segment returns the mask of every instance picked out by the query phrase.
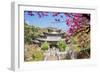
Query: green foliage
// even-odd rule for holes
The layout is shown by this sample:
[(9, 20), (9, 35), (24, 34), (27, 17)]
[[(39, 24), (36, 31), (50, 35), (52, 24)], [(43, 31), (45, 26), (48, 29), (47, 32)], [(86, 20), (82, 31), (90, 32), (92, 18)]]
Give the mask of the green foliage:
[(32, 25), (30, 25), (26, 23), (24, 23), (24, 43), (26, 44), (30, 44), (32, 39), (34, 39), (38, 37), (40, 37), (38, 36), (44, 33), (42, 32), (47, 32), (47, 29), (43, 29), (39, 27), (36, 27)]
[(44, 50), (48, 50), (49, 47), (49, 43), (45, 42), (41, 45), (41, 49)]
[(65, 41), (61, 40), (58, 42), (57, 41), (57, 45), (60, 51), (65, 51), (66, 46), (67, 48)]
[(44, 56), (42, 51), (35, 51), (32, 56), (33, 60), (36, 61), (40, 61), (44, 59)]
[(26, 43), (30, 44), (32, 39), (36, 38), (38, 35), (37, 33), (38, 29), (37, 27), (31, 26), (26, 23), (24, 23), (24, 41), (26, 45)]
[(81, 49), (79, 46), (78, 42), (77, 37), (76, 38), (75, 36), (71, 38), (71, 43), (73, 48), (72, 48), (75, 52), (79, 52)]
[(90, 47), (90, 33), (86, 33), (82, 31), (73, 36), (72, 37), (70, 40), (71, 40), (71, 45), (72, 43), (73, 49), (74, 51), (78, 52), (84, 49), (89, 49)]

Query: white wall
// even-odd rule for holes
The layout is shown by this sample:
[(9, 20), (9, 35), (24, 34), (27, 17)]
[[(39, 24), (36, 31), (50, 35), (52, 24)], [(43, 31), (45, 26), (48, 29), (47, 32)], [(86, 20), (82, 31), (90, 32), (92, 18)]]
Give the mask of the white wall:
[[(10, 8), (11, 4), (11, 0), (1, 0), (0, 3), (0, 73), (11, 73), (13, 72), (9, 70), (10, 66), (10, 62), (11, 48), (10, 50), (11, 46), (11, 37), (10, 39), (11, 35), (10, 37), (11, 31), (11, 13), (10, 15), (11, 11), (10, 12), (11, 6)], [(95, 42), (97, 47), (96, 49), (99, 49), (98, 51), (99, 53), (100, 52), (100, 47), (99, 45), (100, 35), (99, 31), (100, 33), (100, 6), (99, 2), (100, 4), (99, 0), (33, 0), (34, 2), (32, 3), (38, 4), (42, 4), (42, 3), (46, 5), (55, 5), (59, 6), (62, 5), (67, 6), (65, 5), (73, 6), (71, 5), (77, 6), (79, 3), (79, 5), (94, 6), (98, 9), (97, 12), (98, 13), (97, 18), (98, 22), (95, 24), (94, 24), (96, 28), (95, 30), (96, 32), (95, 31), (96, 35), (96, 38), (94, 38), (98, 41)], [(32, 71), (29, 71), (31, 73), (53, 73), (51, 72), (58, 73), (99, 73), (100, 70), (98, 70), (100, 67), (100, 62), (99, 64), (100, 59), (100, 57), (98, 63), (99, 67), (79, 67), (77, 68), (73, 67), (57, 69), (56, 68), (51, 70), (47, 69), (49, 70)], [(23, 73), (27, 73), (28, 71), (24, 72), (26, 71), (22, 72)], [(97, 53), (99, 57), (100, 55), (100, 54), (98, 53)], [(26, 1), (25, 0), (22, 0), (22, 1)], [(27, 1), (28, 1), (30, 0), (26, 0)]]

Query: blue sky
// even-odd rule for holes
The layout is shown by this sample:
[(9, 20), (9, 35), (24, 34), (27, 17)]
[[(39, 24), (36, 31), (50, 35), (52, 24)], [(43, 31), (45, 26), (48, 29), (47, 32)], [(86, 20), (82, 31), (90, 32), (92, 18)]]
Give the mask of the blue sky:
[[(68, 30), (68, 27), (65, 22), (54, 21), (56, 20), (54, 19), (60, 19), (60, 21), (65, 21), (66, 20), (66, 16), (64, 16), (64, 13), (60, 13), (60, 16), (54, 16), (56, 17), (51, 16), (53, 15), (53, 12), (48, 12), (48, 16), (44, 16), (40, 18), (39, 17), (37, 14), (38, 11), (32, 11), (32, 14), (34, 14), (34, 16), (29, 15), (28, 11), (24, 11), (24, 18), (25, 22), (29, 24), (30, 25), (32, 25), (43, 28), (52, 27), (58, 28), (63, 30), (64, 31)], [(61, 15), (62, 17), (63, 18), (60, 17)], [(55, 23), (52, 23), (53, 22)]]

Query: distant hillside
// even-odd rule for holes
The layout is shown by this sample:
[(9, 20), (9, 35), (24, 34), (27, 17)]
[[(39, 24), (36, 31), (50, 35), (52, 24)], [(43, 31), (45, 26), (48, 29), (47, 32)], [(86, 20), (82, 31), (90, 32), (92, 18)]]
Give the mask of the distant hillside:
[(43, 32), (47, 32), (49, 31), (45, 28), (42, 28), (31, 25), (29, 25), (26, 23), (24, 23), (24, 42), (27, 43), (31, 43), (31, 40), (37, 38), (35, 37), (39, 37), (39, 35), (43, 35)]

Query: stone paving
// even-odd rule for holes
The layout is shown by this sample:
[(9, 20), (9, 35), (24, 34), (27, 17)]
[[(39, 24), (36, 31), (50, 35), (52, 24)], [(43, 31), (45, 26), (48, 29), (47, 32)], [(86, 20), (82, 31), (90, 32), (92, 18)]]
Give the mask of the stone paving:
[(59, 52), (58, 48), (52, 47), (54, 48), (49, 48), (48, 51), (47, 51), (43, 54), (45, 54), (45, 59), (43, 60), (60, 60), (61, 59), (60, 55), (65, 55), (67, 53), (65, 52)]

